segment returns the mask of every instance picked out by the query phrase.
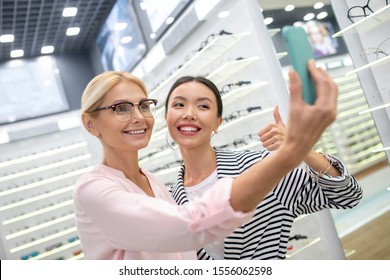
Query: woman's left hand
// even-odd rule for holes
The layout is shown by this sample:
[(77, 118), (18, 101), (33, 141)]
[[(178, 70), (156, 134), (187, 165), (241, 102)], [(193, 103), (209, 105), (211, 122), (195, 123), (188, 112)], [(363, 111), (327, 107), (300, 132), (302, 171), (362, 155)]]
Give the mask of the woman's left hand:
[(286, 126), (283, 122), (278, 109), (278, 105), (276, 105), (273, 112), (275, 123), (268, 124), (267, 126), (261, 129), (258, 133), (259, 138), (262, 143), (263, 147), (270, 151), (273, 151), (278, 149), (283, 142), (285, 137), (286, 130)]

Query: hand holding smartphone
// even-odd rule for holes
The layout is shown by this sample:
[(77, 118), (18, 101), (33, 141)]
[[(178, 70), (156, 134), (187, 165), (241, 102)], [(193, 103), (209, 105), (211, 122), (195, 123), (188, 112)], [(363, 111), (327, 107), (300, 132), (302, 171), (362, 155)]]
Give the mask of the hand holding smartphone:
[(315, 103), (316, 98), (316, 94), (314, 82), (311, 77), (308, 71), (307, 64), (309, 60), (313, 58), (311, 46), (308, 39), (307, 35), (303, 28), (299, 27), (290, 26), (286, 26), (282, 28), (282, 34), (284, 41), (286, 45), (291, 64), (300, 77), (302, 84), (303, 98), (306, 103), (311, 105)]

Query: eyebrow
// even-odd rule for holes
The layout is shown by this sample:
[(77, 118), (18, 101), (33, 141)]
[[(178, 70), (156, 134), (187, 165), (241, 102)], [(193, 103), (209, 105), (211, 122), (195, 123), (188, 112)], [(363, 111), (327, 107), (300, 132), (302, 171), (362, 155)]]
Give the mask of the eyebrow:
[(117, 104), (125, 102), (135, 103), (144, 101), (145, 100), (149, 98), (143, 98), (137, 101), (121, 100), (123, 99), (117, 100), (116, 100), (111, 104)]
[[(195, 99), (198, 101), (207, 101), (212, 102), (212, 100), (210, 98), (206, 97), (203, 97)], [(173, 99), (187, 100), (188, 99), (183, 96), (174, 96)]]

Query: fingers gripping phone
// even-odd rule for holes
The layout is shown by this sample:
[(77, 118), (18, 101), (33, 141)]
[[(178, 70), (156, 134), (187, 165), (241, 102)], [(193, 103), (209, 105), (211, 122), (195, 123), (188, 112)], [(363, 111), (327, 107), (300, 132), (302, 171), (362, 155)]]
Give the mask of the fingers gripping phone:
[(315, 87), (314, 82), (310, 76), (307, 68), (307, 64), (309, 60), (313, 58), (311, 46), (308, 39), (307, 35), (303, 28), (299, 27), (290, 26), (286, 26), (282, 28), (282, 36), (287, 48), (288, 55), (290, 59), (291, 64), (300, 77), (302, 84), (303, 98), (306, 103), (311, 105), (314, 104), (316, 97)]

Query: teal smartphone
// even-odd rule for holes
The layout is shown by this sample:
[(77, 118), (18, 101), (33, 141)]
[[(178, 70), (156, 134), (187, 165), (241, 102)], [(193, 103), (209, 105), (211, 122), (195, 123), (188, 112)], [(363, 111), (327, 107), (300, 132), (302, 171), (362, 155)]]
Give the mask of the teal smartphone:
[(306, 103), (311, 105), (315, 103), (316, 98), (316, 94), (314, 82), (311, 77), (308, 71), (307, 66), (308, 61), (313, 58), (311, 45), (310, 45), (308, 37), (304, 29), (300, 27), (288, 26), (284, 26), (282, 29), (282, 36), (284, 41), (287, 48), (287, 52), (293, 69), (297, 72), (300, 77), (302, 84), (303, 98)]

